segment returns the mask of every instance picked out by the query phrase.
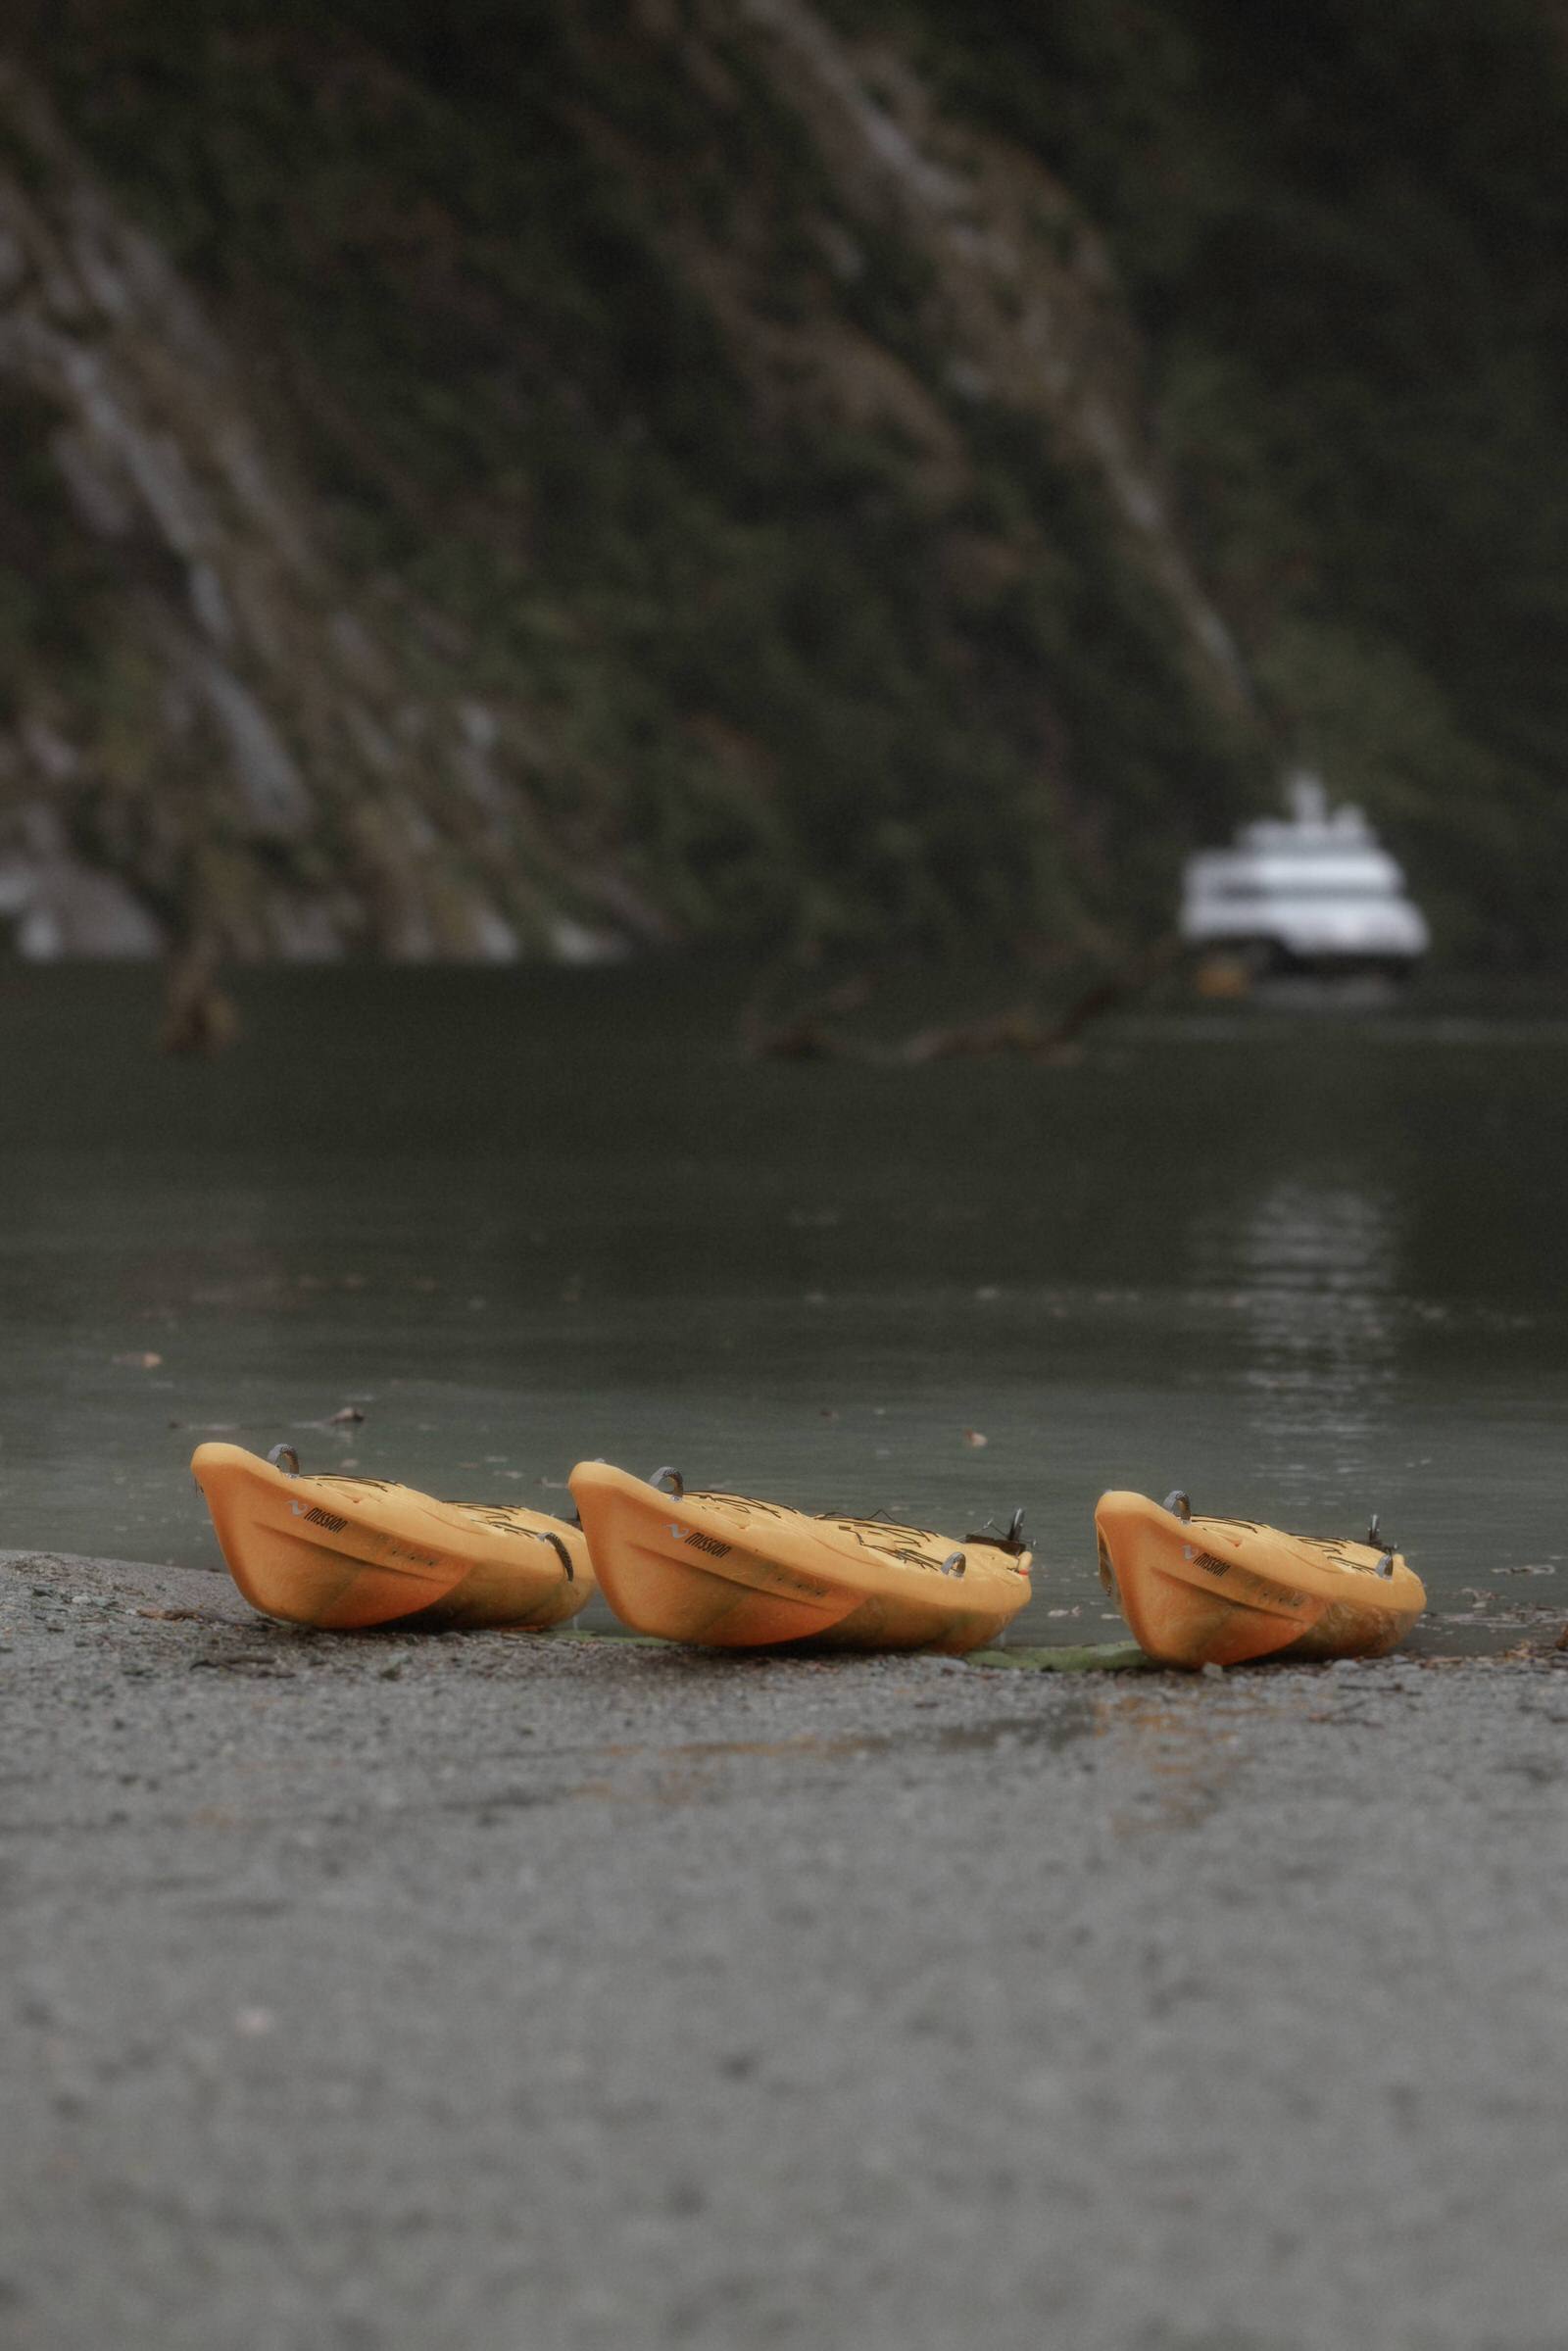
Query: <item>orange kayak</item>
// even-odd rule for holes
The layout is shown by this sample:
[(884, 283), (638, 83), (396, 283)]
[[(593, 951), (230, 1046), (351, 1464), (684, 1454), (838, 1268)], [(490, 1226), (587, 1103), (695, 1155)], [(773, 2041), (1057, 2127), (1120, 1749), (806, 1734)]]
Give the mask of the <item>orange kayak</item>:
[(400, 1485), (348, 1475), (300, 1475), (293, 1448), (279, 1445), (266, 1461), (235, 1445), (211, 1443), (199, 1445), (191, 1461), (233, 1579), (251, 1604), (269, 1615), (320, 1629), (351, 1630), (396, 1625), (424, 1630), (510, 1627), (543, 1629), (574, 1617), (595, 1588), (587, 1544), (579, 1529), (542, 1512), (441, 1501)]
[(1185, 1494), (1173, 1494), (1163, 1505), (1129, 1491), (1102, 1494), (1096, 1513), (1101, 1581), (1116, 1601), (1141, 1647), (1160, 1662), (1178, 1667), (1228, 1666), (1270, 1655), (1305, 1661), (1380, 1655), (1396, 1646), (1425, 1607), (1425, 1591), (1400, 1554), (1379, 1540), (1375, 1518), (1366, 1543), (1301, 1537), (1243, 1519), (1194, 1515)]
[(584, 1463), (569, 1479), (602, 1590), (615, 1612), (632, 1628), (671, 1640), (722, 1647), (798, 1643), (859, 1649), (922, 1649), (959, 1654), (992, 1641), (1029, 1599), (1031, 1553), (1021, 1545), (1021, 1512), (1005, 1535), (991, 1533), (962, 1541), (875, 1519), (810, 1515), (757, 1499), (721, 1493), (687, 1493), (676, 1471), (662, 1471), (652, 1483), (602, 1463)]

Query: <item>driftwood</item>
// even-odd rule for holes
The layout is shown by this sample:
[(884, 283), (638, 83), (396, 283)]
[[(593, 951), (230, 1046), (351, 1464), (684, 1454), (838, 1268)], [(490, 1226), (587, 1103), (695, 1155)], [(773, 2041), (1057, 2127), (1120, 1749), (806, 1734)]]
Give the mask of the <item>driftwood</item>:
[(1058, 1051), (1073, 1044), (1082, 1030), (1097, 1018), (1139, 996), (1179, 961), (1184, 944), (1174, 932), (1161, 936), (1085, 991), (1057, 1021), (1047, 1051)]
[(1015, 1054), (1043, 1064), (1074, 1058), (1081, 1033), (1095, 1020), (1136, 997), (1175, 964), (1182, 951), (1180, 939), (1167, 934), (1100, 978), (1057, 1014), (1045, 1018), (1027, 1004), (970, 1021), (927, 1028), (889, 1046), (845, 1031), (837, 1024), (842, 1014), (859, 1009), (870, 997), (870, 983), (863, 974), (794, 1010), (787, 1018), (766, 1020), (755, 1000), (742, 1014), (742, 1047), (751, 1056), (795, 1059), (851, 1059), (915, 1066), (947, 1058)]
[(852, 1058), (877, 1060), (888, 1057), (873, 1042), (853, 1037), (835, 1025), (840, 1018), (862, 1008), (871, 996), (871, 983), (865, 974), (858, 974), (799, 1006), (782, 1020), (767, 1013), (765, 985), (743, 1008), (740, 1018), (740, 1041), (748, 1057), (804, 1060)]
[(912, 1034), (895, 1055), (906, 1063), (918, 1064), (940, 1059), (1016, 1053), (1037, 1058), (1051, 1048), (1054, 1024), (1045, 1024), (1029, 1005), (1020, 1005), (1009, 1010), (968, 1022), (936, 1027)]
[(231, 1045), (239, 1027), (237, 1009), (218, 984), (219, 956), (210, 945), (199, 942), (175, 953), (166, 971), (163, 1018), (159, 1034), (160, 1049), (167, 1053), (214, 1056)]

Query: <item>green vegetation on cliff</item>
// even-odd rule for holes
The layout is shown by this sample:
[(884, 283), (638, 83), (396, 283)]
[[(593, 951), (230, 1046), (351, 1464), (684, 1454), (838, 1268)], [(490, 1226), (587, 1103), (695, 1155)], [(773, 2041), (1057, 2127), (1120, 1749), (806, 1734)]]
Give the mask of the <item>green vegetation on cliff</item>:
[[(1307, 752), (1387, 822), (1457, 953), (1528, 961), (1558, 948), (1552, 874), (1567, 848), (1568, 300), (1560, 275), (1568, 78), (1548, 17), (1519, 0), (1307, 0), (1284, 23), (1218, 0), (944, 9), (932, 1), (514, 0), (454, 12), (407, 0), (39, 0), (15, 48), (97, 176), (154, 238), (238, 361), (250, 416), (397, 675), (372, 716), (395, 736), (400, 696), (489, 712), (507, 755), (482, 842), (439, 779), (395, 788), (451, 891), (472, 884), (526, 933), (532, 906), (756, 939), (997, 941), (1069, 952), (1161, 927), (1180, 852), (1260, 798), (1282, 759)], [(89, 776), (104, 764), (80, 613), (147, 605), (175, 586), (74, 523), (5, 381), (0, 426), (32, 455), (0, 490), (0, 727), (43, 709)], [(161, 852), (220, 936), (250, 867), (308, 889), (358, 888), (373, 910), (348, 943), (383, 944), (366, 857), (378, 782), (333, 780), (330, 710), (297, 710), (232, 654), (320, 808), (294, 835)], [(74, 836), (146, 891), (122, 760), (118, 798), (78, 789)]]
[(1233, 628), (1272, 720), (1389, 820), (1443, 913), (1449, 947), (1500, 960), (1562, 955), (1561, 878), (1568, 862), (1568, 20), (1540, 0), (1305, 0), (1282, 13), (1228, 0), (1066, 0), (1037, 11), (981, 0), (961, 11), (837, 0), (835, 15), (859, 28), (897, 26), (944, 98), (1023, 141), (1062, 176), (1105, 229), (1149, 348), (1156, 428), (1176, 477), (1201, 575)]

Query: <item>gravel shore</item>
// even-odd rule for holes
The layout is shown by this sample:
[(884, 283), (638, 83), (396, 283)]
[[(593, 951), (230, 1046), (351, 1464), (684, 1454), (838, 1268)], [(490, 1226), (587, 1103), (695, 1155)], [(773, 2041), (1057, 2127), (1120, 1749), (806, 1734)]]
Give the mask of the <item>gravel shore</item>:
[(938, 1661), (727, 1659), (629, 1641), (487, 1634), (416, 1639), (309, 1636), (258, 1620), (221, 1576), (0, 1552), (0, 2341), (23, 2351), (1559, 2351), (1568, 2327), (1568, 1654), (1172, 1676), (1045, 1674)]

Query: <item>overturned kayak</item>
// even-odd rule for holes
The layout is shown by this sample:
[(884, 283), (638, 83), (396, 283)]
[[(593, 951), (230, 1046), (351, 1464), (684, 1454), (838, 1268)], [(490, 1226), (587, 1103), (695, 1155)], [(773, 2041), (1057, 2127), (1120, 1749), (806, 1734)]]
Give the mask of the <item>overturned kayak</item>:
[(495, 1627), (546, 1628), (575, 1616), (595, 1587), (587, 1544), (579, 1529), (539, 1511), (441, 1501), (403, 1486), (350, 1475), (300, 1475), (294, 1448), (281, 1445), (265, 1460), (229, 1444), (199, 1445), (191, 1461), (235, 1584), (256, 1608), (274, 1617), (330, 1631), (397, 1625), (431, 1630)]
[(1007, 1532), (955, 1539), (874, 1518), (817, 1516), (726, 1493), (687, 1493), (677, 1471), (661, 1471), (652, 1483), (602, 1463), (579, 1464), (570, 1481), (602, 1591), (618, 1616), (638, 1631), (704, 1645), (737, 1647), (801, 1642), (856, 1649), (925, 1649), (958, 1654), (993, 1641), (1029, 1598), (1031, 1554), (1022, 1544), (1020, 1512)]
[(1380, 1540), (1375, 1517), (1365, 1543), (1301, 1537), (1247, 1520), (1193, 1514), (1185, 1494), (1172, 1494), (1163, 1505), (1129, 1491), (1102, 1494), (1096, 1512), (1100, 1574), (1141, 1646), (1159, 1662), (1180, 1667), (1228, 1666), (1271, 1655), (1305, 1661), (1383, 1655), (1410, 1631), (1425, 1606), (1424, 1588), (1396, 1551)]

